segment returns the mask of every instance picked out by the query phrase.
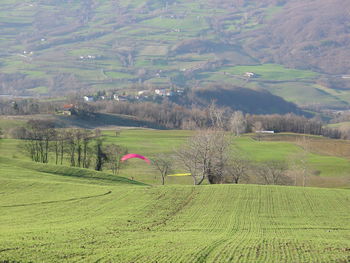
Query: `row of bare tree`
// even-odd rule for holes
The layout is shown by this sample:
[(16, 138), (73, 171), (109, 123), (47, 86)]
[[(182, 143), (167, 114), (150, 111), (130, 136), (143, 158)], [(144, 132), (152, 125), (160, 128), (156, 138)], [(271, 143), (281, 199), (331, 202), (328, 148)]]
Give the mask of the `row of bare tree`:
[[(189, 138), (187, 142), (176, 151), (177, 158), (183, 166), (192, 177), (194, 185), (199, 185), (206, 179), (210, 184), (239, 183), (243, 178), (246, 182), (253, 181), (256, 183), (271, 184), (277, 185), (278, 184), (296, 184), (296, 177), (291, 176), (291, 170), (295, 176), (298, 171), (303, 177), (303, 184), (305, 187), (305, 179), (307, 172), (306, 156), (293, 156), (289, 162), (278, 160), (274, 160), (262, 162), (253, 162), (246, 156), (242, 152), (235, 143), (235, 136), (243, 132), (246, 124), (243, 114), (239, 112), (234, 113), (229, 124), (233, 132), (228, 132), (225, 128), (227, 124), (224, 120), (224, 115), (222, 110), (214, 106), (216, 105), (211, 105), (209, 112), (212, 127), (206, 129), (198, 130), (195, 135)], [(301, 154), (307, 154), (306, 141), (300, 143), (305, 146)]]
[(47, 163), (51, 160), (57, 164), (68, 164), (73, 167), (89, 168), (93, 165), (95, 170), (101, 171), (105, 167), (111, 170), (115, 173), (119, 171), (121, 164), (120, 160), (121, 156), (127, 153), (127, 149), (123, 146), (112, 144), (104, 145), (104, 141), (100, 134), (99, 130), (73, 129), (59, 129), (55, 128), (54, 123), (50, 121), (38, 120), (30, 120), (25, 127), (21, 128), (16, 137), (25, 140), (25, 144), (21, 144), (23, 149), (30, 157), (35, 162)]
[(308, 118), (291, 113), (283, 115), (276, 114), (270, 115), (259, 115), (245, 114), (240, 111), (233, 111), (227, 108), (219, 108), (213, 103), (204, 109), (192, 105), (190, 109), (165, 100), (161, 104), (157, 104), (149, 102), (137, 103), (122, 102), (116, 103), (112, 101), (105, 103), (99, 103), (97, 107), (102, 110), (112, 113), (131, 115), (135, 116), (143, 120), (146, 120), (168, 128), (195, 129), (204, 129), (213, 126), (213, 118), (211, 108), (216, 107), (216, 114), (220, 114), (220, 118), (223, 123), (223, 129), (231, 131), (235, 134), (238, 134), (260, 130), (272, 130), (276, 132), (289, 132), (321, 135), (332, 138), (342, 138), (342, 132), (338, 129), (325, 127), (323, 122), (318, 118)]
[[(163, 186), (167, 175), (172, 172), (175, 164), (188, 172), (192, 177), (194, 185), (200, 185), (206, 180), (211, 184), (250, 182), (268, 184), (291, 184), (296, 183), (297, 178), (290, 177), (288, 165), (292, 165), (294, 172), (299, 171), (302, 175), (304, 186), (307, 172), (307, 165), (304, 161), (306, 156), (296, 156), (290, 164), (283, 161), (252, 162), (248, 157), (243, 155), (241, 150), (235, 144), (235, 135), (222, 129), (225, 124), (219, 111), (214, 106), (210, 111), (211, 120), (214, 125), (210, 128), (198, 130), (185, 144), (175, 151), (174, 158), (163, 155), (152, 158), (152, 163), (155, 169), (159, 171)], [(21, 147), (30, 157), (33, 161), (42, 163), (55, 162), (55, 164), (68, 164), (73, 167), (92, 168), (99, 171), (105, 168), (117, 174), (122, 166), (121, 157), (127, 153), (127, 148), (114, 144), (104, 145), (104, 141), (99, 130), (71, 129), (57, 129), (51, 121), (32, 120), (21, 130), (21, 134), (17, 138), (25, 140)]]
[[(74, 114), (82, 118), (93, 118), (95, 112), (101, 112), (115, 113), (135, 116), (141, 120), (148, 121), (167, 128), (194, 129), (204, 129), (213, 126), (211, 112), (211, 107), (217, 107), (217, 114), (220, 114), (224, 129), (229, 130), (237, 134), (261, 130), (272, 130), (276, 132), (289, 132), (321, 135), (332, 138), (348, 138), (350, 133), (349, 130), (343, 130), (335, 128), (327, 128), (320, 118), (308, 118), (291, 113), (283, 115), (276, 114), (268, 115), (261, 115), (245, 114), (240, 111), (234, 111), (228, 108), (219, 108), (213, 103), (206, 108), (202, 108), (194, 105), (186, 105), (182, 106), (164, 99), (160, 104), (149, 102), (140, 102), (136, 103), (128, 102), (103, 101), (90, 104), (75, 101), (75, 107)], [(31, 99), (24, 99), (22, 100), (0, 100), (0, 114), (11, 115), (35, 114), (40, 113), (53, 113), (62, 107), (61, 103), (41, 102)]]
[(293, 155), (287, 160), (253, 161), (247, 156), (243, 152), (235, 143), (235, 137), (227, 132), (216, 128), (205, 129), (198, 131), (194, 136), (190, 137), (186, 143), (177, 150), (175, 155), (180, 164), (192, 177), (194, 185), (200, 185), (206, 180), (211, 184), (219, 184), (232, 183), (237, 184), (241, 182), (274, 185), (297, 185), (297, 181), (302, 180), (301, 185), (305, 186), (307, 177), (310, 173), (308, 165), (306, 161), (308, 152), (305, 142), (300, 142), (304, 150), (297, 154)]

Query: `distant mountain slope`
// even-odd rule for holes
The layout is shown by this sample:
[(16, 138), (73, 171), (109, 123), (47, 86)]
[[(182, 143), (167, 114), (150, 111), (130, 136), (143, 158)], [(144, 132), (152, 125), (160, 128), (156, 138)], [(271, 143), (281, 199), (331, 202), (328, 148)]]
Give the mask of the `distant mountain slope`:
[[(350, 51), (349, 47), (350, 43), (350, 8), (348, 0), (327, 0), (307, 1), (293, 0), (286, 3), (282, 11), (269, 21), (264, 28), (254, 33), (256, 37), (250, 44), (252, 48), (257, 49), (257, 55), (263, 60), (271, 58), (274, 62), (284, 64), (292, 67), (307, 68), (331, 74), (350, 74), (350, 64), (348, 63), (350, 56)], [(268, 52), (261, 52), (261, 49), (266, 50)]]
[[(302, 106), (349, 107), (350, 89), (350, 80), (341, 78), (345, 74), (350, 74), (349, 57), (349, 8), (346, 0), (317, 0), (313, 1), (291, 0), (265, 0), (259, 1), (237, 0), (179, 0), (141, 1), (121, 0), (114, 1), (80, 0), (73, 1), (45, 0), (32, 1), (8, 0), (0, 2), (0, 94), (66, 94), (73, 91), (92, 93), (102, 89), (117, 89), (127, 91), (132, 87), (147, 88), (179, 86), (184, 87), (206, 86), (213, 84), (231, 84), (246, 88), (263, 88), (278, 96)], [(269, 74), (257, 74), (254, 79), (247, 78), (236, 66), (252, 66)], [(305, 96), (301, 89), (312, 96)], [(343, 91), (339, 95), (334, 89)], [(293, 71), (295, 67), (302, 70)]]
[(301, 111), (297, 108), (295, 104), (288, 102), (284, 101), (281, 97), (275, 96), (268, 92), (263, 90), (257, 90), (234, 87), (228, 87), (224, 88), (218, 87), (214, 87), (209, 89), (198, 89), (194, 90), (193, 96), (193, 102), (201, 105), (207, 105), (211, 103), (211, 101), (216, 101), (219, 105), (231, 108), (235, 110), (239, 110), (256, 114), (272, 114), (277, 113), (284, 114), (293, 112), (294, 113), (301, 113)]

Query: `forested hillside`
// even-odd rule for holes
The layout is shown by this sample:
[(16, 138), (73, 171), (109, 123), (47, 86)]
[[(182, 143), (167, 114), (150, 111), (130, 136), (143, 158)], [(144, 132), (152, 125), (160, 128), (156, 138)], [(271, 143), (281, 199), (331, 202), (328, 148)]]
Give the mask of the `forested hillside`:
[[(215, 84), (252, 89), (259, 92), (263, 89), (301, 106), (349, 107), (349, 80), (346, 75), (350, 74), (349, 57), (349, 9), (345, 0), (318, 0), (314, 1), (290, 0), (267, 0), (259, 1), (237, 0), (196, 0), (192, 1), (178, 0), (116, 0), (112, 1), (92, 0), (43, 0), (33, 1), (5, 0), (0, 3), (0, 94), (31, 95), (43, 94), (60, 95), (75, 91), (93, 92), (112, 89), (131, 90), (154, 89), (158, 87), (172, 87), (195, 88)], [(247, 72), (255, 73), (253, 77), (247, 76)]]

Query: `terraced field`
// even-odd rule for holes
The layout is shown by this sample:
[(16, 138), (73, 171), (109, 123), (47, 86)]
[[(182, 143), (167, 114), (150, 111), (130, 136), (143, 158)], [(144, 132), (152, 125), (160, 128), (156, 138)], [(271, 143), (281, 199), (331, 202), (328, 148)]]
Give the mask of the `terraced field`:
[(84, 170), (75, 169), (58, 171), (53, 166), (29, 165), (25, 162), (12, 162), (4, 158), (0, 158), (0, 261), (5, 262), (348, 262), (350, 258), (350, 192), (346, 190), (248, 185), (186, 186), (171, 186), (159, 187), (143, 185), (116, 176), (113, 180), (105, 174), (84, 174)]
[[(249, 88), (262, 88), (302, 106), (318, 104), (341, 107), (348, 107), (349, 92), (345, 89), (334, 89), (325, 85), (316, 85), (317, 80), (331, 76), (307, 70), (299, 70), (278, 64), (264, 63), (273, 60), (260, 58), (275, 49), (264, 49), (251, 45), (254, 40), (265, 33), (258, 30), (269, 26), (269, 22), (288, 6), (272, 0), (257, 1), (233, 1), (195, 0), (190, 2), (185, 0), (169, 1), (132, 1), (124, 0), (111, 2), (99, 0), (77, 1), (13, 1), (2, 1), (0, 12), (0, 49), (0, 64), (2, 80), (7, 83), (0, 88), (0, 94), (13, 94), (13, 86), (17, 90), (16, 94), (45, 95), (50, 94), (61, 95), (74, 90), (88, 89), (92, 93), (101, 90), (115, 89), (135, 93), (135, 82), (148, 87), (170, 87), (174, 86), (195, 87), (213, 84), (232, 84)], [(255, 78), (247, 79), (243, 74), (248, 71), (255, 73)]]

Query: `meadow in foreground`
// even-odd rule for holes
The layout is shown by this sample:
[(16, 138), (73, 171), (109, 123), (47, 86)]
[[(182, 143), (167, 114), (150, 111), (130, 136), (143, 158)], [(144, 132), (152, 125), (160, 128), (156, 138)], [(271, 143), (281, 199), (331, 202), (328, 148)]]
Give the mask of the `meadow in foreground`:
[[(155, 186), (161, 182), (154, 169), (146, 164), (133, 159), (117, 176), (110, 173), (50, 164), (42, 164), (31, 162), (19, 151), (14, 150), (20, 141), (3, 138), (1, 146), (0, 168), (0, 262), (348, 262), (350, 258), (350, 193), (348, 189), (327, 189), (303, 187), (251, 185), (214, 185), (190, 186), (191, 180), (187, 177), (168, 177), (166, 186)], [(124, 130), (117, 138), (112, 132), (104, 131), (105, 143), (117, 143), (127, 146), (130, 151), (149, 155), (157, 153), (166, 154), (183, 143), (191, 133), (184, 131)], [(240, 137), (234, 145), (257, 162), (275, 158), (288, 159), (290, 154), (297, 154), (303, 150), (289, 136), (284, 141), (256, 141), (249, 137)], [(338, 180), (337, 175), (347, 172), (348, 161), (344, 158), (313, 153), (309, 155), (310, 165), (321, 170), (320, 177)]]
[(59, 168), (1, 158), (0, 179), (0, 221), (0, 259), (4, 262), (213, 262), (348, 262), (350, 258), (350, 194), (349, 190), (272, 186), (242, 185), (190, 186), (154, 186), (144, 185), (122, 178), (76, 168)]

